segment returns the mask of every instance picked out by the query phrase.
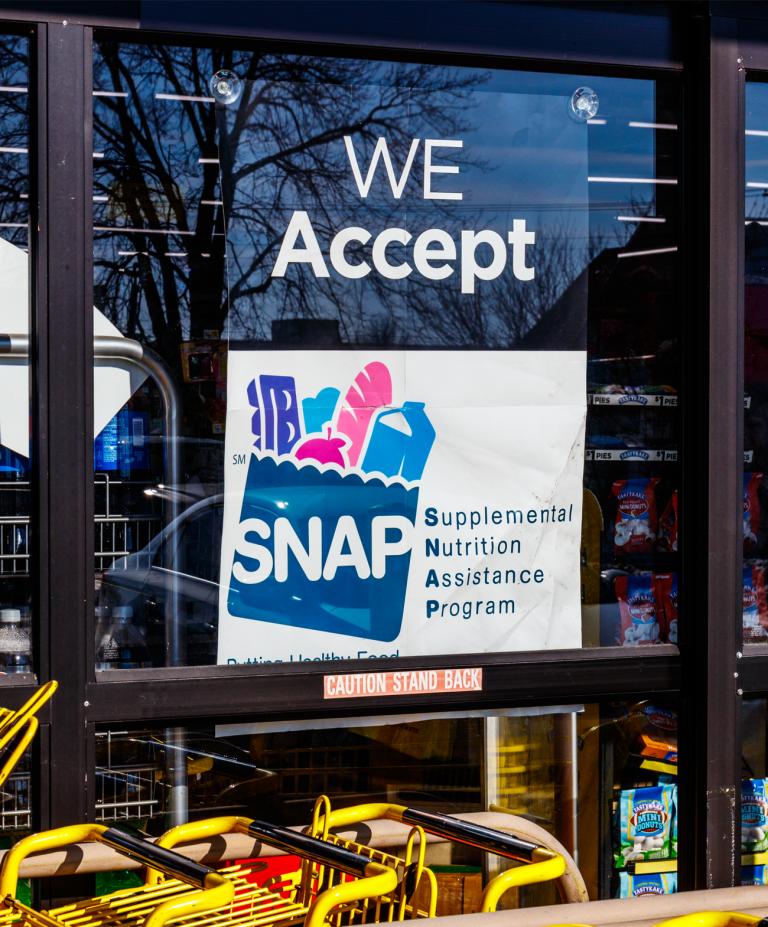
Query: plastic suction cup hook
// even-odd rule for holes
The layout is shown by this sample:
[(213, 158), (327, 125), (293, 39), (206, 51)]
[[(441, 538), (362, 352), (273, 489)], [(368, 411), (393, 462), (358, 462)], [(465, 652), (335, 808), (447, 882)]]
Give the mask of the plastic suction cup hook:
[(567, 106), (569, 115), (573, 120), (579, 123), (583, 123), (597, 114), (599, 105), (599, 101), (596, 92), (588, 87), (580, 87), (573, 94), (569, 101)]
[(236, 102), (240, 97), (242, 90), (242, 83), (240, 79), (234, 72), (224, 69), (216, 72), (211, 78), (209, 82), (210, 91), (216, 103), (222, 105), (230, 105)]

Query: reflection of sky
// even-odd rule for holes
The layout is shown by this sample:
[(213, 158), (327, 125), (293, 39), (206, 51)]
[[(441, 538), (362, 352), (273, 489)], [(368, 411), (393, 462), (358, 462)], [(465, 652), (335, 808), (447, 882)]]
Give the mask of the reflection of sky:
[[(415, 235), (429, 227), (446, 228), (457, 241), (460, 228), (492, 228), (505, 233), (514, 218), (526, 218), (529, 229), (563, 234), (583, 248), (590, 234), (603, 236), (603, 247), (625, 241), (637, 225), (619, 221), (618, 216), (655, 215), (655, 185), (648, 183), (587, 183), (587, 177), (655, 178), (656, 135), (663, 130), (630, 126), (631, 122), (652, 123), (657, 120), (655, 82), (647, 80), (482, 69), (476, 71), (478, 89), (470, 93), (470, 106), (459, 114), (465, 125), (448, 136), (464, 140), (464, 149), (435, 149), (434, 164), (460, 164), (460, 174), (432, 174), (433, 189), (464, 192), (462, 202), (423, 200), (423, 141), (436, 133), (417, 124), (417, 106), (403, 109), (401, 125), (409, 137), (423, 140), (401, 201), (394, 201), (381, 160), (369, 198), (360, 198), (341, 142), (333, 141), (326, 152), (343, 176), (344, 192), (338, 201), (327, 204), (329, 220), (335, 228), (361, 224), (375, 235), (381, 228), (402, 225)], [(153, 100), (156, 92), (196, 92), (194, 87), (172, 87), (161, 73), (135, 75), (145, 109), (153, 112), (162, 136), (160, 148), (189, 148), (189, 159), (173, 182), (189, 190), (188, 218), (194, 222), (202, 171), (195, 144), (179, 113), (180, 102)], [(266, 243), (265, 230), (244, 211), (241, 219), (229, 216), (227, 241), (231, 260), (244, 268)], [(593, 125), (577, 124), (567, 116), (566, 106), (576, 88), (589, 85), (597, 94), (601, 105)], [(366, 83), (354, 88), (359, 106), (384, 93), (394, 66), (370, 62), (364, 71)], [(247, 204), (268, 203), (273, 193), (275, 175), (268, 170), (251, 174), (235, 196)], [(251, 163), (267, 153), (266, 135), (254, 133), (238, 152), (239, 163)], [(112, 204), (96, 204), (96, 225), (125, 225), (127, 217)], [(108, 253), (131, 247), (111, 235), (101, 236), (96, 248)], [(367, 173), (373, 148), (355, 139), (363, 178)], [(279, 210), (309, 208), (290, 193), (290, 181)], [(331, 127), (338, 124), (339, 114), (330, 104), (321, 120)], [(168, 238), (168, 250), (185, 252), (186, 240)], [(393, 157), (395, 173), (399, 178), (404, 158), (399, 150)], [(276, 99), (289, 85), (277, 81), (271, 86)], [(395, 248), (398, 256), (411, 261), (406, 249)], [(409, 90), (415, 103), (421, 88), (414, 86)], [(235, 118), (237, 106), (227, 111), (227, 119)], [(488, 163), (485, 171), (474, 163), (477, 159)], [(329, 242), (321, 236), (321, 245), (326, 255)], [(473, 69), (456, 69), (464, 76), (472, 75)], [(98, 179), (102, 162), (93, 163)], [(286, 226), (274, 213), (275, 226)]]
[[(599, 104), (596, 120), (605, 120), (605, 124), (588, 125), (589, 175), (636, 178), (655, 178), (655, 135), (657, 130), (630, 126), (630, 122), (656, 123), (655, 82), (648, 80), (582, 75), (564, 75), (523, 72), (492, 71), (483, 89), (569, 98), (578, 87), (588, 86), (597, 93)], [(651, 184), (601, 183), (589, 184), (589, 201), (592, 230), (619, 237), (626, 233), (624, 225), (615, 218), (619, 215), (631, 215), (630, 204), (634, 202), (642, 213), (656, 214), (653, 209), (655, 187)]]
[[(768, 217), (768, 84), (752, 82), (746, 84), (746, 122), (745, 155), (746, 153), (745, 180), (747, 185), (745, 193), (745, 213), (747, 217)], [(753, 131), (766, 132), (764, 136), (750, 135)], [(765, 184), (765, 187), (749, 187), (750, 183)]]

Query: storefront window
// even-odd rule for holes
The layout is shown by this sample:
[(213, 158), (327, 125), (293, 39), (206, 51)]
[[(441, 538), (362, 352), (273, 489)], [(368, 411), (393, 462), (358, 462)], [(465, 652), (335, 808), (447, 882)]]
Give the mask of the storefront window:
[(99, 670), (169, 665), (232, 664), (671, 643), (677, 640), (678, 341), (677, 88), (675, 83), (324, 57), (313, 54), (99, 43), (94, 52), (94, 212), (96, 331), (96, 661)]
[(768, 536), (766, 532), (768, 492), (768, 358), (765, 347), (768, 272), (766, 192), (768, 194), (768, 130), (768, 84), (747, 82), (746, 97), (745, 286), (745, 357), (743, 524), (743, 639), (745, 644), (768, 643), (768, 608), (765, 591), (765, 571)]
[[(26, 36), (0, 36), (0, 219), (0, 389), (4, 398), (0, 408), (0, 675), (0, 683), (34, 682), (34, 665), (31, 573), (35, 567), (30, 562), (30, 398), (29, 353), (30, 314), (29, 301), (29, 196), (30, 192), (29, 109), (29, 40)], [(23, 810), (21, 816), (7, 817), (12, 827), (28, 827), (25, 786), (24, 801), (19, 806), (11, 796), (5, 802)], [(2, 829), (7, 827), (4, 804)]]
[(742, 710), (741, 855), (741, 885), (768, 884), (768, 868), (766, 861), (768, 846), (766, 831), (768, 820), (765, 813), (768, 782), (768, 769), (766, 765), (766, 699), (744, 699)]
[[(161, 731), (106, 727), (96, 737), (96, 819), (160, 835), (173, 820), (172, 795), (180, 780), (171, 781), (168, 767), (182, 765), (191, 820), (235, 814), (290, 826), (310, 824), (316, 798), (327, 794), (334, 809), (379, 802), (456, 815), (502, 828), (509, 822), (528, 839), (567, 854), (574, 878), (568, 892), (583, 893), (579, 900), (626, 896), (647, 881), (651, 893), (676, 891), (677, 719), (674, 701), (647, 700), (635, 703), (595, 704), (500, 710), (465, 717), (451, 712), (291, 723), (241, 721), (212, 728), (190, 726), (181, 765), (177, 746)], [(507, 861), (462, 845), (443, 841), (427, 845), (427, 862), (434, 870), (444, 894), (438, 913), (453, 914), (476, 911), (483, 882), (509, 867)], [(502, 900), (502, 908), (556, 903), (559, 891), (548, 881), (516, 890)], [(378, 822), (369, 823), (369, 837), (376, 840)], [(655, 820), (642, 821), (643, 807)]]

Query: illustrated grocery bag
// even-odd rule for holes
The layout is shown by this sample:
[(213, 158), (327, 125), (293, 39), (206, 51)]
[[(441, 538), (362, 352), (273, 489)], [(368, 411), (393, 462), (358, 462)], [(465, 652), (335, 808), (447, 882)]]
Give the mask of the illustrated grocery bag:
[(241, 511), (240, 528), (242, 540), (235, 555), (228, 595), (228, 610), (232, 616), (389, 642), (400, 634), (410, 559), (410, 531), (415, 522), (419, 490), (395, 481), (388, 486), (381, 480), (354, 474), (344, 475), (333, 469), (323, 471), (307, 461), (298, 464), (254, 453), (251, 457)]

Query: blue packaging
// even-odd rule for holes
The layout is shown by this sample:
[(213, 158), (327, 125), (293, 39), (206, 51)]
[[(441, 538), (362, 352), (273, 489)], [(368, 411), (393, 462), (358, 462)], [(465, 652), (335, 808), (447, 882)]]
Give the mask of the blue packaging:
[(764, 865), (759, 865), (755, 866), (741, 866), (741, 886), (756, 885), (768, 885), (768, 866)]
[(768, 847), (768, 797), (766, 793), (767, 779), (751, 779), (742, 781), (741, 804), (741, 848), (744, 853), (755, 853), (764, 852)]
[(678, 830), (678, 811), (677, 807), (678, 793), (678, 788), (676, 784), (672, 785), (673, 793), (673, 816), (672, 839), (672, 855), (677, 858)]
[(149, 425), (147, 413), (124, 410), (119, 412), (105, 427), (96, 438), (94, 442), (94, 470), (101, 471), (144, 469), (149, 469)]
[(617, 867), (622, 867), (632, 860), (647, 860), (668, 859), (672, 854), (672, 832), (674, 813), (674, 785), (665, 785), (648, 788), (624, 790), (620, 794), (614, 824), (614, 855)]
[(669, 895), (677, 892), (677, 873), (663, 873), (640, 875), (631, 875), (623, 870), (620, 874), (620, 883), (619, 892), (617, 897), (622, 898), (638, 897), (644, 895)]

